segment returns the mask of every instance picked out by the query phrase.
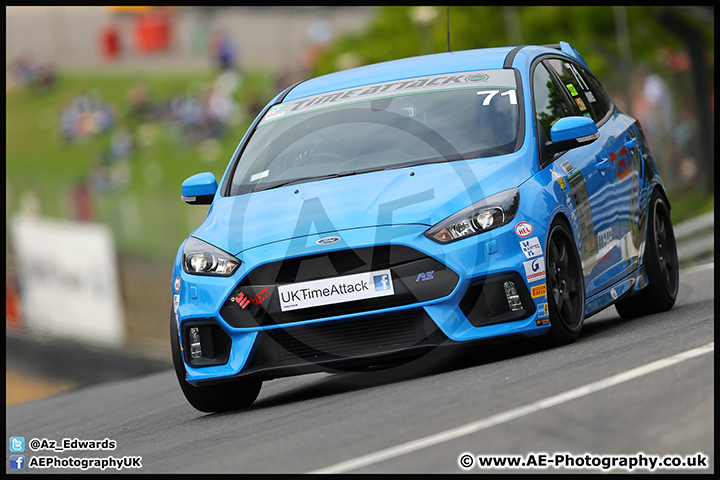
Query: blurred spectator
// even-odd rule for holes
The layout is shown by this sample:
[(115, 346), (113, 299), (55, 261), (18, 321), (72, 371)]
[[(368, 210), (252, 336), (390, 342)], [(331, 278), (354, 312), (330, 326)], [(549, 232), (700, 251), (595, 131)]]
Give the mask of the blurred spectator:
[(35, 59), (31, 56), (20, 56), (10, 62), (8, 74), (8, 84), (23, 87), (36, 88), (42, 90), (49, 90), (55, 85), (57, 78), (54, 67), (48, 62)]
[(224, 32), (219, 32), (214, 35), (211, 45), (212, 47), (212, 54), (220, 71), (225, 71), (237, 69), (237, 47), (234, 38)]
[(677, 161), (671, 157), (672, 144), (671, 140), (674, 127), (673, 99), (672, 94), (665, 81), (658, 74), (650, 74), (639, 77), (634, 84), (634, 89), (632, 110), (634, 115), (639, 121), (645, 132), (649, 146), (657, 162), (661, 174), (668, 182), (672, 184), (674, 167), (671, 163)]
[(692, 185), (696, 178), (698, 172), (697, 161), (697, 120), (691, 108), (685, 107), (682, 112), (680, 119), (672, 133), (672, 138), (674, 145), (674, 151), (673, 156), (677, 159), (677, 164), (673, 166), (678, 178), (684, 187)]
[(73, 190), (73, 198), (74, 216), (77, 221), (91, 221), (93, 218), (91, 200), (91, 191), (88, 182), (83, 179), (77, 183)]
[(99, 38), (102, 57), (112, 61), (116, 60), (119, 56), (121, 52), (119, 31), (115, 25), (109, 25), (102, 30)]
[(104, 103), (94, 95), (87, 94), (73, 98), (62, 111), (60, 120), (59, 131), (60, 137), (66, 141), (72, 141), (84, 139), (104, 132), (112, 128), (115, 122), (115, 114), (110, 105)]

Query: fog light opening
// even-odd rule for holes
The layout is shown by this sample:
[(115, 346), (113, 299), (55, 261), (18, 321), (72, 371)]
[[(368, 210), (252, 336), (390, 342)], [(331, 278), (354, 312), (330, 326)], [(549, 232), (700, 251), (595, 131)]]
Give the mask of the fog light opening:
[(517, 311), (522, 309), (522, 303), (519, 296), (515, 286), (514, 282), (510, 281), (505, 281), (503, 286), (509, 306), (512, 311)]
[(202, 351), (199, 333), (199, 327), (191, 327), (189, 330), (190, 341), (191, 343), (190, 347), (191, 354), (191, 358), (195, 359), (202, 357)]

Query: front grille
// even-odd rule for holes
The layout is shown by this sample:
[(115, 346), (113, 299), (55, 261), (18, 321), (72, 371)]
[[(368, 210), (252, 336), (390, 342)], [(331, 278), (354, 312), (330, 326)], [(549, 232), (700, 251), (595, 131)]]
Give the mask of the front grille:
[(424, 326), (415, 320), (414, 315), (406, 314), (372, 321), (362, 321), (346, 322), (324, 326), (312, 326), (283, 330), (275, 335), (269, 334), (278, 344), (278, 354), (281, 361), (289, 357), (287, 353), (308, 360), (318, 359), (325, 356), (341, 357), (378, 352), (392, 348), (412, 346), (417, 343), (425, 337)]
[(257, 352), (252, 362), (253, 367), (269, 363), (286, 364), (296, 364), (300, 361), (318, 363), (396, 352), (415, 346), (440, 344), (447, 339), (422, 309), (371, 317), (364, 317), (338, 322), (329, 322), (269, 330), (264, 333)]

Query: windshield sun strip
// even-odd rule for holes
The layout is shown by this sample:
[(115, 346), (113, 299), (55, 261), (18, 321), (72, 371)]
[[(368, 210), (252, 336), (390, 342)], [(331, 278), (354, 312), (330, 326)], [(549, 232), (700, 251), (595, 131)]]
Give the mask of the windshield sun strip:
[(371, 99), (360, 99), (356, 101), (347, 102), (340, 105), (329, 105), (306, 111), (293, 113), (265, 121), (261, 121), (256, 128), (256, 130), (274, 123), (301, 115), (311, 113), (315, 113), (334, 108), (344, 107), (390, 98), (399, 98), (422, 94), (448, 92), (466, 90), (485, 90), (494, 89), (517, 90), (517, 87), (499, 86), (483, 86), (479, 88), (476, 86), (449, 88), (440, 90), (428, 91), (410, 92), (379, 97), (375, 97)]

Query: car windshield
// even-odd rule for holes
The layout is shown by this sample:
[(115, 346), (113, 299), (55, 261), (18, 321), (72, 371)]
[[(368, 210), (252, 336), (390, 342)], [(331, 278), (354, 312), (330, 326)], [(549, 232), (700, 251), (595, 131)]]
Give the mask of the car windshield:
[(488, 70), (421, 77), (369, 85), (307, 97), (276, 105), (269, 109), (250, 138), (237, 163), (232, 178), (230, 194), (234, 195), (327, 178), (428, 163), (496, 156), (514, 152), (523, 139), (517, 138), (521, 119), (514, 70)]

